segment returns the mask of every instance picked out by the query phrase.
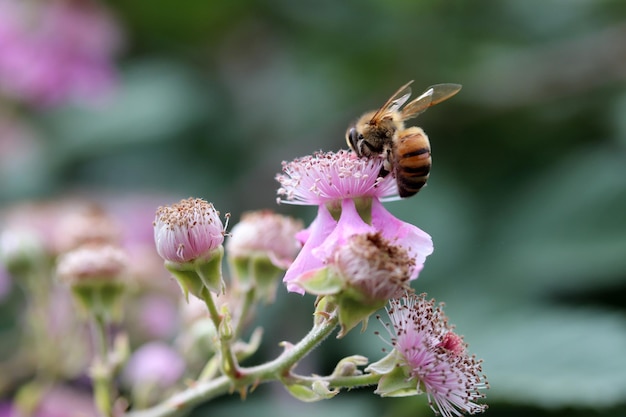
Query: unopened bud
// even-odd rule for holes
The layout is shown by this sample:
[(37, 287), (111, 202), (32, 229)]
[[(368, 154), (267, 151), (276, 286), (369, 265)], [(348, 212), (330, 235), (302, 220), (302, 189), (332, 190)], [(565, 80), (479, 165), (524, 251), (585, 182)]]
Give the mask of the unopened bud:
[(224, 286), (221, 267), (223, 255), (224, 227), (219, 217), (219, 212), (215, 210), (212, 204), (200, 199), (189, 198), (171, 206), (158, 207), (154, 224), (154, 235), (157, 251), (166, 262), (166, 266), (173, 274), (181, 286), (186, 296), (190, 292), (198, 297), (202, 297), (202, 288), (205, 287), (214, 292), (221, 292)]
[(124, 252), (115, 246), (106, 245), (104, 246), (90, 246), (78, 248), (63, 255), (59, 258), (56, 272), (59, 280), (69, 285), (76, 299), (89, 311), (95, 314), (110, 317), (116, 314), (117, 303), (124, 289), (128, 264), (128, 260)]

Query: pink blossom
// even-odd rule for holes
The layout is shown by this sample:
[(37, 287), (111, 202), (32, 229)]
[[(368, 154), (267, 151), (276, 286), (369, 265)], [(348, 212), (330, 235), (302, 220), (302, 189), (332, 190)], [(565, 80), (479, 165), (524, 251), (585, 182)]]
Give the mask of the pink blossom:
[(112, 18), (102, 7), (91, 0), (75, 1), (52, 1), (0, 0), (0, 89), (15, 98), (37, 105), (54, 105), (73, 99), (91, 98), (111, 88), (116, 78), (112, 60), (120, 44), (120, 32)]
[(425, 300), (424, 296), (417, 296), (412, 294), (400, 299), (393, 299), (387, 311), (392, 325), (391, 333), (393, 346), (401, 356), (403, 363), (408, 369), (409, 376), (414, 382), (418, 391), (426, 390), (432, 409), (446, 417), (459, 416), (465, 413), (473, 414), (485, 411), (486, 405), (476, 403), (485, 395), (479, 391), (489, 387), (482, 373), (480, 361), (466, 353), (466, 347), (461, 337), (455, 334), (440, 306), (435, 306), (434, 300)]
[(326, 266), (340, 247), (345, 244), (350, 237), (359, 234), (374, 234), (379, 232), (392, 245), (399, 246), (404, 250), (416, 261), (409, 269), (410, 279), (416, 279), (426, 258), (433, 250), (431, 237), (415, 226), (399, 220), (384, 208), (380, 200), (397, 195), (397, 186), (395, 180), (391, 175), (379, 176), (384, 161), (380, 158), (358, 158), (350, 151), (340, 151), (336, 153), (317, 153), (283, 164), (283, 174), (276, 176), (281, 185), (278, 191), (279, 201), (293, 204), (318, 205), (318, 215), (310, 227), (298, 235), (304, 246), (284, 277), (288, 290), (303, 294), (304, 290), (296, 283), (309, 275)]
[(208, 255), (215, 249), (221, 246), (224, 240), (224, 227), (220, 219), (219, 214), (215, 209), (212, 204), (197, 198), (189, 198), (171, 206), (158, 207), (154, 224), (154, 235), (157, 251), (164, 260), (175, 262), (188, 262)]

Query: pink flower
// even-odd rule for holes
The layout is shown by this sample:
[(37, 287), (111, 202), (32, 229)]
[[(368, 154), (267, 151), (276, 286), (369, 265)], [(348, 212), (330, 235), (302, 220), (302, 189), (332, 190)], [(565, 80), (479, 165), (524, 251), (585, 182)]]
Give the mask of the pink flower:
[(210, 255), (213, 251), (221, 246), (224, 240), (224, 227), (220, 219), (219, 214), (215, 209), (212, 204), (197, 198), (189, 198), (171, 206), (158, 207), (154, 224), (154, 235), (157, 251), (164, 260), (177, 263), (187, 262)]
[(440, 306), (435, 306), (434, 300), (425, 300), (424, 296), (411, 294), (399, 299), (392, 300), (387, 310), (392, 326), (390, 330), (393, 348), (400, 354), (401, 361), (400, 365), (408, 369), (409, 381), (415, 384), (418, 394), (422, 389), (427, 393), (432, 409), (446, 417), (459, 416), (465, 413), (475, 414), (484, 411), (488, 406), (475, 402), (485, 396), (479, 390), (489, 388), (481, 369), (481, 361), (466, 353), (466, 346), (461, 337), (455, 334)]
[(353, 236), (359, 234), (374, 234), (378, 233), (392, 245), (398, 246), (405, 250), (415, 262), (409, 269), (410, 279), (416, 279), (423, 266), (425, 259), (433, 250), (432, 241), (429, 235), (418, 228), (396, 218), (383, 207), (381, 200), (398, 194), (395, 179), (390, 175), (379, 177), (383, 162), (380, 158), (357, 158), (353, 152), (341, 151), (336, 153), (318, 153), (283, 164), (283, 174), (276, 176), (281, 185), (277, 195), (284, 197), (278, 201), (293, 204), (318, 205), (318, 215), (309, 228), (299, 234), (299, 238), (304, 245), (301, 251), (285, 275), (284, 280), (289, 291), (304, 294), (304, 289), (297, 283), (309, 275), (326, 266), (339, 248), (343, 246)]
[(17, 99), (40, 105), (54, 105), (73, 99), (90, 98), (111, 88), (114, 82), (115, 72), (112, 62), (113, 56), (119, 48), (120, 34), (117, 25), (101, 6), (90, 0), (76, 1), (51, 1), (41, 2), (18, 0), (0, 0), (0, 89)]

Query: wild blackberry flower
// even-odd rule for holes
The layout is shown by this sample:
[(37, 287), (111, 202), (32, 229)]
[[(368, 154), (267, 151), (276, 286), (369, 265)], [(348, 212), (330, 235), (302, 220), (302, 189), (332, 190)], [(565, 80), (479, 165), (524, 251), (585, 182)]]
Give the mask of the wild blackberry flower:
[(381, 200), (397, 196), (397, 184), (392, 176), (379, 177), (383, 162), (381, 158), (357, 158), (354, 153), (346, 151), (324, 153), (320, 152), (283, 164), (283, 174), (277, 175), (276, 179), (281, 185), (278, 191), (279, 202), (304, 205), (318, 205), (318, 215), (309, 228), (298, 234), (298, 238), (303, 244), (303, 248), (283, 278), (288, 290), (302, 294), (306, 291), (297, 282), (303, 274), (307, 274), (326, 266), (337, 250), (351, 235), (364, 233), (378, 234), (392, 245), (402, 247), (413, 261), (409, 269), (409, 279), (415, 279), (421, 270), (426, 257), (432, 252), (433, 248), (430, 236), (418, 228), (396, 218), (383, 207)]
[(369, 370), (383, 374), (376, 392), (383, 396), (407, 395), (407, 393), (418, 394), (425, 391), (432, 409), (446, 417), (459, 416), (466, 413), (473, 414), (483, 412), (488, 406), (475, 402), (485, 396), (480, 391), (488, 388), (488, 384), (481, 372), (481, 361), (466, 353), (467, 346), (460, 337), (454, 333), (440, 305), (436, 306), (434, 300), (426, 300), (423, 295), (408, 294), (404, 298), (391, 300), (387, 313), (392, 323), (388, 329), (394, 350), (388, 357), (375, 364), (370, 365)]

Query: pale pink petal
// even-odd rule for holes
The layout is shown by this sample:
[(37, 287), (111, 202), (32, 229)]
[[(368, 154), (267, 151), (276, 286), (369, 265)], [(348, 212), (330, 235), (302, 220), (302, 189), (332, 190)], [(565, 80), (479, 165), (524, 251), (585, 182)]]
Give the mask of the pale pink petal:
[(426, 233), (417, 227), (409, 223), (400, 220), (387, 211), (379, 200), (373, 198), (372, 203), (372, 225), (376, 230), (381, 231), (382, 235), (393, 244), (401, 246), (415, 259), (415, 266), (411, 274), (411, 280), (416, 278), (423, 267), (426, 257), (433, 252), (433, 245), (431, 237)]
[(366, 223), (360, 216), (357, 211), (354, 200), (350, 199), (344, 199), (342, 203), (341, 215), (336, 227), (324, 242), (319, 246), (312, 250), (312, 254), (318, 258), (324, 260), (331, 258), (336, 251), (341, 245), (345, 244), (348, 238), (356, 234), (376, 233), (376, 229)]
[(320, 205), (318, 209), (318, 215), (308, 229), (308, 237), (300, 252), (287, 271), (283, 280), (287, 287), (288, 291), (304, 294), (304, 290), (294, 282), (300, 275), (323, 266), (323, 261), (312, 254), (312, 250), (321, 245), (336, 227), (337, 223), (324, 205)]

